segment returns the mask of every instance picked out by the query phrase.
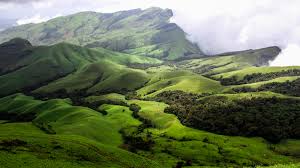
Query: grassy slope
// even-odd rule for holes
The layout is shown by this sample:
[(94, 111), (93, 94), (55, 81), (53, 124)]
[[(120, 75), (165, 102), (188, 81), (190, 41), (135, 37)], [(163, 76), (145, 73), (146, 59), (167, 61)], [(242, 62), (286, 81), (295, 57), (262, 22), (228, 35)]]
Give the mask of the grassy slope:
[[(1, 109), (0, 107), (0, 112), (4, 114), (7, 113), (30, 113), (32, 112), (37, 113), (37, 117), (32, 121), (35, 123), (43, 123), (51, 126), (54, 131), (59, 135), (61, 134), (66, 135), (78, 135), (86, 137), (91, 139), (96, 140), (102, 143), (117, 146), (123, 143), (119, 132), (120, 128), (117, 121), (119, 121), (118, 119), (113, 117), (114, 113), (104, 116), (100, 113), (91, 109), (83, 107), (76, 107), (71, 105), (67, 102), (63, 100), (50, 100), (45, 102), (31, 99), (32, 98), (19, 94), (14, 95), (0, 99)], [(118, 107), (117, 110), (121, 111), (125, 110), (123, 115), (131, 116), (131, 112), (125, 107)], [(139, 122), (133, 120), (133, 122), (128, 124), (128, 126), (135, 125)]]
[(229, 72), (242, 69), (260, 65), (268, 65), (269, 61), (274, 59), (278, 54), (280, 50), (278, 47), (268, 47), (270, 48), (265, 48), (261, 49), (245, 51), (236, 53), (230, 53), (218, 56), (214, 56), (205, 58), (188, 60), (179, 62), (178, 65), (181, 68), (192, 70), (205, 75), (212, 75), (222, 73)]
[(299, 69), (300, 68), (299, 66), (281, 67), (269, 67), (266, 66), (262, 67), (251, 67), (235, 71), (233, 71), (225, 73), (218, 74), (213, 76), (215, 78), (220, 78), (222, 76), (224, 78), (229, 78), (235, 76), (236, 76), (238, 80), (244, 79), (243, 78), (243, 77), (250, 74), (259, 73), (265, 74), (266, 73), (279, 72), (285, 70), (295, 69)]
[(50, 45), (65, 41), (82, 46), (95, 47), (104, 47), (111, 50), (138, 54), (170, 59), (184, 56), (185, 53), (189, 53), (193, 54), (201, 52), (198, 47), (193, 44), (186, 39), (185, 34), (179, 27), (174, 24), (169, 24), (169, 20), (173, 15), (171, 10), (156, 8), (151, 8), (144, 10), (140, 10), (140, 9), (110, 13), (84, 12), (68, 16), (56, 18), (44, 23), (36, 24), (31, 24), (14, 27), (0, 33), (0, 42), (6, 41), (12, 38), (19, 37), (27, 39), (35, 45)]
[[(287, 163), (296, 161), (292, 157), (284, 156), (279, 154), (288, 151), (296, 154), (300, 153), (297, 147), (299, 141), (288, 140), (274, 146), (278, 153), (272, 152), (268, 143), (260, 138), (253, 138), (233, 137), (218, 135), (186, 127), (181, 124), (175, 115), (165, 114), (163, 111), (167, 104), (149, 101), (129, 100), (128, 104), (135, 103), (142, 107), (139, 113), (141, 117), (151, 121), (155, 128), (148, 128), (155, 140), (155, 144), (153, 148), (153, 152), (139, 151), (139, 154), (162, 164), (162, 167), (170, 167), (176, 164), (177, 160), (187, 160), (192, 159), (194, 164), (211, 165), (229, 165), (274, 164)], [(127, 107), (112, 105), (103, 105), (99, 108), (108, 112), (105, 116), (97, 112), (87, 108), (71, 106), (66, 100), (50, 100), (46, 102), (31, 99), (30, 97), (24, 96), (20, 94), (0, 99), (0, 112), (3, 113), (23, 113), (37, 112), (37, 117), (33, 123), (42, 122), (49, 124), (58, 133), (55, 135), (46, 135), (49, 137), (57, 136), (70, 137), (70, 141), (74, 139), (81, 140), (81, 138), (71, 137), (75, 135), (85, 137), (91, 139), (90, 142), (94, 145), (94, 141), (101, 142), (104, 149), (112, 151), (117, 150), (113, 147), (108, 146), (119, 146), (122, 142), (119, 130), (123, 128), (128, 128), (140, 125), (140, 121), (132, 118), (131, 113)], [(120, 99), (124, 100), (121, 95), (111, 94), (104, 96), (108, 99)], [(126, 153), (113, 152), (116, 155), (127, 158)], [(134, 161), (137, 165), (140, 158), (131, 160), (125, 159), (129, 162)], [(40, 141), (39, 136), (35, 136), (31, 141)], [(20, 159), (21, 156), (12, 155), (11, 158)], [(19, 138), (26, 138), (26, 131)], [(30, 156), (27, 156), (35, 162), (40, 162)], [(114, 164), (118, 163), (119, 159), (113, 160)], [(62, 160), (62, 164), (72, 164)], [(7, 137), (17, 137), (11, 134)], [(209, 141), (204, 141), (205, 137)], [(218, 151), (222, 149), (222, 154)], [(64, 155), (60, 152), (56, 154)], [(91, 157), (96, 156), (91, 153)], [(46, 164), (54, 164), (50, 162)], [(76, 162), (73, 163), (76, 167)], [(10, 127), (4, 126), (8, 129)], [(43, 144), (45, 142), (38, 142)]]
[(251, 99), (252, 98), (259, 98), (257, 97), (268, 98), (276, 97), (283, 98), (289, 98), (300, 99), (300, 98), (291, 96), (289, 96), (281, 94), (268, 91), (264, 91), (260, 92), (250, 92), (246, 93), (232, 94), (226, 94), (228, 93), (222, 94), (216, 94), (209, 96), (207, 96), (199, 99), (203, 99), (211, 97), (215, 97), (222, 96), (227, 97), (230, 99), (228, 100), (233, 100), (247, 98)]
[[(62, 167), (67, 168), (102, 167), (123, 167), (159, 167), (157, 164), (139, 156), (114, 147), (108, 146), (88, 139), (83, 137), (77, 136), (53, 135), (46, 134), (38, 129), (30, 123), (7, 123), (5, 124), (0, 124), (0, 142), (1, 146), (0, 155), (0, 162), (1, 166), (9, 168), (20, 167), (32, 167), (41, 168)], [(8, 147), (1, 144), (4, 140), (9, 141), (13, 140), (17, 139), (28, 143), (25, 145)]]
[(162, 71), (164, 72), (155, 73), (152, 77), (150, 81), (146, 84), (146, 86), (138, 90), (137, 93), (142, 96), (152, 97), (156, 95), (165, 91), (174, 90), (181, 90), (186, 92), (197, 93), (208, 93), (217, 92), (222, 90), (222, 87), (219, 82), (209, 79), (200, 75), (195, 74), (187, 71)]
[(75, 90), (85, 89), (89, 89), (88, 92), (105, 91), (109, 90), (118, 91), (125, 89), (131, 90), (140, 87), (146, 83), (148, 79), (148, 75), (144, 72), (140, 70), (138, 70), (127, 68), (125, 66), (108, 61), (100, 61), (100, 62), (89, 64), (76, 72), (72, 74), (67, 76), (38, 89), (34, 92), (52, 92), (64, 88), (68, 91), (71, 92)]
[(238, 85), (234, 86), (231, 86), (231, 88), (239, 88), (243, 87), (258, 88), (263, 85), (273, 83), (284, 83), (288, 81), (292, 82), (293, 81), (294, 81), (299, 78), (300, 78), (300, 76), (292, 76), (288, 77), (281, 77), (266, 81), (259, 82), (247, 84)]
[(120, 94), (115, 93), (111, 93), (109, 94), (97, 96), (91, 96), (87, 97), (84, 99), (85, 101), (90, 103), (98, 101), (110, 100), (114, 102), (126, 102), (125, 96)]
[[(138, 114), (143, 118), (150, 120), (154, 127), (147, 130), (152, 133), (155, 138), (154, 152), (149, 153), (147, 152), (141, 152), (140, 154), (158, 161), (167, 167), (175, 164), (176, 160), (180, 159), (185, 160), (192, 160), (194, 164), (218, 166), (233, 165), (251, 165), (270, 164), (296, 162), (292, 158), (280, 154), (281, 151), (283, 154), (286, 149), (290, 149), (290, 152), (294, 152), (298, 155), (300, 151), (297, 147), (299, 141), (288, 140), (274, 146), (278, 153), (271, 151), (267, 142), (260, 138), (254, 138), (234, 137), (218, 135), (186, 127), (181, 124), (177, 118), (177, 117), (171, 114), (166, 114), (162, 111), (167, 105), (161, 103), (148, 101), (130, 100), (129, 103), (135, 103), (141, 106), (141, 110)], [(222, 151), (220, 154), (220, 148)]]
[[(59, 44), (47, 47), (36, 47), (31, 55), (15, 63), (15, 67), (24, 67), (22, 68), (7, 74), (0, 76), (0, 92), (4, 95), (18, 91), (20, 91), (25, 88), (38, 85), (58, 78), (66, 75), (82, 68), (86, 65), (92, 63), (97, 62), (101, 60), (110, 60), (120, 64), (137, 63), (145, 63), (154, 64), (162, 62), (152, 58), (144, 58), (144, 57), (118, 53), (105, 50), (99, 51), (89, 49), (65, 43)], [(89, 71), (88, 73), (97, 73), (96, 71), (94, 72)]]

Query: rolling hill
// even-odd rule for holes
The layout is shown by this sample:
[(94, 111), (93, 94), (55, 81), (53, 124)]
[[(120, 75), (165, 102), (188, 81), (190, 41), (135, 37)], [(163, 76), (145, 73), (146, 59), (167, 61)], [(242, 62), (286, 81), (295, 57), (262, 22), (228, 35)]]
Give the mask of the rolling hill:
[(100, 167), (157, 168), (222, 167), (274, 167), (293, 168), (299, 167), (300, 159), (300, 93), (300, 68), (296, 66), (292, 67), (269, 67), (269, 62), (275, 59), (280, 52), (279, 48), (275, 46), (261, 49), (233, 52), (210, 56), (205, 56), (197, 46), (187, 40), (182, 29), (169, 21), (173, 14), (170, 9), (150, 8), (145, 10), (140, 9), (110, 13), (85, 12), (57, 18), (44, 23), (19, 26), (0, 32), (0, 60), (0, 165), (8, 168), (21, 167)]
[[(5, 72), (0, 78), (0, 90), (1, 95), (6, 95), (24, 90), (32, 90), (65, 76), (82, 69), (85, 65), (106, 60), (116, 62), (116, 64), (129, 64), (133, 63), (154, 64), (162, 62), (153, 58), (149, 58), (133, 55), (123, 54), (102, 49), (101, 51), (86, 48), (66, 43), (62, 43), (51, 46), (42, 46), (32, 47), (28, 41), (19, 39), (15, 39), (3, 44), (0, 49), (1, 54), (0, 59), (4, 60), (2, 71)], [(15, 46), (19, 45), (20, 47), (25, 46), (25, 48), (18, 53), (10, 53), (9, 51), (13, 43)], [(25, 49), (27, 54), (22, 54)], [(28, 45), (30, 49), (26, 50)], [(8, 56), (11, 59), (7, 59)], [(27, 53), (28, 50), (31, 52)]]
[(85, 46), (90, 48), (101, 47), (116, 51), (133, 54), (142, 55), (164, 59), (172, 60), (177, 58), (196, 54), (199, 55), (204, 55), (197, 46), (186, 39), (184, 31), (177, 25), (169, 21), (173, 14), (171, 10), (158, 8), (150, 8), (145, 10), (138, 9), (113, 13), (107, 13), (85, 12), (63, 17), (56, 18), (44, 23), (24, 25), (10, 28), (0, 33), (0, 42), (4, 42), (16, 37), (20, 37), (28, 40), (35, 45), (51, 45), (63, 42), (68, 42), (76, 45)]

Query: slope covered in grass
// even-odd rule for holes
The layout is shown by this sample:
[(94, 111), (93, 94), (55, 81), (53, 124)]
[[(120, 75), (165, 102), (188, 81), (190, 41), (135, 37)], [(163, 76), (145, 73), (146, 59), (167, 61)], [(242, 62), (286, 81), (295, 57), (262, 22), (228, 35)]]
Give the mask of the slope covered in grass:
[[(24, 57), (17, 59), (12, 59), (15, 60), (9, 64), (12, 65), (3, 70), (3, 72), (10, 71), (10, 73), (3, 74), (0, 78), (0, 91), (1, 95), (6, 95), (17, 92), (35, 89), (52, 81), (65, 76), (73, 72), (78, 73), (82, 72), (76, 72), (77, 70), (88, 71), (82, 73), (98, 73), (94, 65), (90, 68), (82, 70), (82, 68), (88, 64), (94, 63), (100, 61), (109, 60), (117, 63), (124, 64), (140, 63), (147, 64), (156, 64), (162, 62), (152, 58), (146, 58), (139, 56), (118, 53), (105, 50), (101, 50), (101, 52), (65, 43), (61, 43), (51, 46), (47, 46), (34, 47), (30, 53)], [(7, 46), (0, 48), (4, 55), (5, 55), (6, 48), (10, 48)], [(17, 41), (15, 40), (9, 43), (16, 45)], [(93, 76), (84, 76), (88, 78), (93, 78)], [(27, 41), (23, 41), (24, 45), (28, 43)], [(102, 65), (107, 67), (107, 65), (102, 64)]]
[(28, 122), (26, 123), (0, 123), (0, 163), (2, 167), (10, 168), (19, 167), (23, 167), (28, 168), (32, 167), (41, 168), (50, 167), (79, 168), (98, 167), (96, 168), (111, 167), (119, 168), (128, 167), (161, 167), (156, 163), (132, 153), (114, 147), (108, 146), (92, 140), (80, 136), (50, 135), (45, 133), (37, 128), (32, 123)]
[[(68, 101), (62, 100), (51, 100), (43, 102), (44, 101), (35, 100), (29, 97), (19, 94), (7, 97), (0, 99), (0, 105), (1, 103), (0, 111), (2, 119), (25, 120), (32, 120), (36, 125), (49, 132), (54, 133), (60, 135), (78, 135), (101, 142), (107, 144), (117, 146), (122, 144), (121, 134), (118, 131), (120, 130), (119, 119), (114, 118), (114, 113), (110, 114), (104, 116), (99, 112), (83, 107), (78, 107), (70, 105)], [(118, 107), (117, 110), (128, 116), (130, 118), (132, 113), (125, 107)], [(125, 126), (136, 125), (140, 122), (133, 120), (133, 122)], [(109, 107), (106, 111), (110, 112)], [(118, 121), (113, 121), (116, 119)]]
[(133, 90), (142, 86), (148, 81), (148, 74), (141, 70), (137, 70), (128, 68), (122, 65), (118, 64), (108, 61), (100, 61), (100, 62), (89, 64), (76, 72), (49, 84), (36, 90), (35, 93), (41, 93), (54, 92), (63, 89), (67, 90), (67, 92), (73, 92), (76, 90), (80, 90), (85, 89), (88, 93), (99, 92), (113, 92), (125, 90)]
[(255, 66), (259, 66), (268, 65), (270, 60), (274, 60), (279, 53), (280, 53), (280, 49), (277, 47), (268, 47), (270, 48), (265, 48), (253, 50), (243, 51), (240, 52), (226, 53), (220, 55), (197, 59), (187, 60), (178, 62), (177, 65), (181, 68), (188, 69), (200, 74), (211, 75), (228, 72), (234, 71)]
[[(139, 154), (157, 161), (164, 165), (164, 167), (172, 167), (179, 161), (185, 162), (191, 160), (194, 166), (198, 165), (227, 167), (234, 166), (241, 167), (246, 166), (282, 164), (287, 164), (291, 162), (297, 162), (297, 159), (293, 157), (298, 155), (300, 151), (297, 149), (298, 141), (289, 140), (270, 146), (270, 144), (261, 138), (251, 138), (227, 136), (219, 135), (190, 128), (182, 125), (175, 115), (164, 113), (164, 109), (169, 105), (152, 101), (131, 100), (127, 102), (131, 104), (133, 103), (139, 105), (141, 109), (138, 114), (142, 118), (146, 119), (151, 124), (151, 128), (147, 128), (139, 136), (149, 137), (149, 132), (155, 142), (151, 151), (138, 151)], [(289, 156), (285, 156), (284, 151), (289, 148), (293, 149), (293, 154)], [(272, 150), (278, 150), (275, 152)]]
[(299, 70), (300, 68), (299, 66), (281, 67), (272, 67), (264, 66), (262, 67), (251, 67), (235, 71), (233, 71), (225, 73), (218, 74), (213, 76), (215, 78), (221, 78), (219, 77), (226, 78), (230, 78), (235, 76), (238, 79), (236, 80), (240, 80), (242, 79), (247, 75), (249, 75), (257, 73), (265, 74), (269, 73), (273, 73), (290, 70), (295, 70), (293, 69)]
[(107, 13), (85, 12), (75, 14), (68, 16), (56, 18), (44, 23), (23, 25), (14, 27), (6, 30), (0, 33), (0, 42), (6, 41), (12, 38), (19, 37), (27, 39), (35, 45), (50, 45), (59, 43), (63, 41), (83, 46), (87, 46), (91, 48), (98, 47), (103, 47), (111, 50), (167, 59), (173, 59), (194, 54), (202, 54), (200, 50), (197, 46), (186, 39), (184, 31), (174, 23), (170, 23), (169, 21), (173, 14), (171, 10), (158, 8), (150, 8), (145, 10), (137, 9), (112, 13)]
[(288, 82), (286, 81), (292, 82), (300, 78), (300, 76), (289, 76), (287, 77), (281, 77), (273, 79), (266, 81), (259, 82), (247, 84), (243, 84), (234, 86), (231, 86), (231, 88), (236, 88), (249, 87), (255, 89), (267, 84), (278, 83), (283, 83)]
[(209, 93), (218, 92), (222, 90), (222, 88), (221, 84), (217, 81), (215, 81), (197, 74), (187, 71), (182, 71), (179, 70), (175, 71), (167, 71), (156, 73), (154, 74), (150, 80), (146, 85), (146, 86), (138, 90), (137, 93), (142, 96), (152, 97), (156, 95), (165, 91), (175, 90), (179, 90), (192, 93)]

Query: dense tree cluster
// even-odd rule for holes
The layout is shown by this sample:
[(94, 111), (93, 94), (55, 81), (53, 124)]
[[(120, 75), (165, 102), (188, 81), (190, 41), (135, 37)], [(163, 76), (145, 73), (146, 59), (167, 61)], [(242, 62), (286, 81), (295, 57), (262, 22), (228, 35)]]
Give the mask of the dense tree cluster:
[(257, 73), (249, 74), (245, 75), (243, 79), (242, 80), (238, 80), (236, 76), (235, 76), (228, 78), (224, 78), (222, 77), (219, 79), (222, 85), (237, 85), (250, 83), (254, 83), (262, 81), (266, 81), (280, 77), (291, 76), (300, 76), (300, 69), (292, 69), (288, 70), (284, 70), (279, 72), (263, 73)]
[(230, 100), (229, 98), (222, 96), (216, 96), (208, 97), (197, 100), (197, 96), (186, 94), (184, 96), (180, 96), (176, 93), (171, 92), (158, 95), (159, 99), (165, 100), (170, 106), (164, 110), (168, 113), (176, 114), (182, 123), (188, 126), (221, 134), (229, 135), (250, 136), (258, 136), (263, 137), (271, 142), (278, 142), (282, 139), (291, 138), (300, 138), (300, 100), (292, 99), (285, 99), (273, 97), (274, 98), (245, 98), (234, 100)]
[(294, 96), (300, 96), (300, 79), (298, 79), (294, 81), (289, 81), (282, 83), (275, 82), (271, 83), (265, 84), (257, 88), (245, 87), (234, 88), (233, 91), (237, 92), (238, 93), (253, 92), (266, 91), (270, 91), (287, 95)]
[(135, 104), (130, 104), (129, 107), (129, 109), (133, 112), (132, 115), (134, 118), (139, 118), (138, 112), (140, 111), (141, 107), (139, 105)]
[(138, 69), (142, 69), (143, 70), (153, 67), (157, 67), (162, 65), (164, 64), (155, 64), (141, 63), (127, 63), (126, 65), (131, 68)]
[(257, 89), (260, 90), (267, 90), (271, 91), (288, 95), (295, 96), (300, 96), (300, 79), (297, 79), (297, 80), (290, 82), (292, 81), (288, 81), (283, 83), (272, 83), (263, 85)]

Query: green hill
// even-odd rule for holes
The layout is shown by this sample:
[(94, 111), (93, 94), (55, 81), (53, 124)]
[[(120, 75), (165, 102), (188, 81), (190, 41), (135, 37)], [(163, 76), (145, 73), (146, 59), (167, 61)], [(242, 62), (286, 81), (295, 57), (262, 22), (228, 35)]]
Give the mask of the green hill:
[(231, 73), (229, 72), (247, 68), (260, 66), (264, 66), (268, 65), (270, 61), (275, 59), (281, 51), (279, 47), (270, 47), (266, 48), (259, 49), (238, 52), (226, 53), (214, 56), (199, 59), (195, 59), (180, 61), (176, 64), (181, 68), (188, 69), (201, 74), (210, 76), (222, 73)]
[(188, 71), (167, 71), (163, 72), (160, 72), (152, 76), (151, 80), (142, 88), (137, 91), (138, 94), (142, 96), (151, 97), (155, 96), (160, 93), (167, 91), (170, 91), (179, 90), (191, 93), (209, 93), (220, 92), (223, 88), (219, 82), (210, 79), (190, 72)]
[[(17, 94), (0, 99), (0, 117), (11, 122), (0, 123), (0, 146), (9, 151), (0, 150), (0, 162), (12, 168), (12, 162), (7, 162), (7, 158), (15, 159), (14, 163), (21, 166), (34, 165), (62, 166), (75, 167), (165, 167), (171, 167), (182, 161), (193, 160), (192, 165), (221, 166), (239, 166), (285, 164), (295, 163), (297, 159), (293, 157), (298, 155), (299, 149), (299, 141), (289, 140), (272, 145), (260, 138), (252, 138), (224, 136), (193, 129), (182, 125), (175, 115), (164, 113), (164, 109), (169, 105), (152, 101), (130, 100), (126, 103), (139, 105), (141, 109), (138, 116), (150, 122), (151, 127), (147, 127), (140, 121), (132, 117), (132, 111), (127, 107), (116, 105), (101, 105), (99, 109), (107, 111), (106, 115), (87, 108), (73, 106), (66, 100), (58, 100), (40, 101), (21, 94)], [(141, 156), (116, 148), (121, 145), (122, 149), (130, 149)], [(144, 148), (151, 143), (151, 149)], [(116, 95), (106, 97), (115, 99)], [(20, 162), (23, 157), (27, 162)], [(129, 146), (136, 145), (134, 150)], [(283, 154), (288, 151), (289, 157)], [(20, 123), (11, 123), (13, 121)]]
[(23, 25), (8, 29), (0, 33), (0, 42), (4, 42), (16, 37), (27, 39), (34, 45), (51, 45), (63, 42), (68, 42), (74, 44), (91, 48), (97, 47), (101, 47), (116, 51), (166, 59), (174, 59), (195, 54), (202, 55), (200, 49), (186, 39), (184, 31), (174, 23), (168, 22), (173, 15), (172, 10), (166, 9), (154, 8), (150, 8), (145, 10), (138, 9), (113, 13), (84, 12), (68, 16), (56, 18), (44, 23)]
[(150, 160), (137, 155), (115, 147), (108, 146), (98, 142), (79, 136), (55, 135), (49, 135), (35, 127), (32, 123), (27, 122), (25, 123), (1, 123), (0, 126), (0, 161), (1, 167), (20, 167), (29, 168), (33, 167), (38, 168), (43, 168), (47, 167), (50, 168), (54, 167), (75, 168), (84, 168), (93, 167), (97, 168), (110, 167), (122, 168), (127, 167), (127, 168), (134, 167), (141, 168), (146, 166), (156, 168), (160, 167), (158, 164)]
[(18, 26), (0, 32), (0, 58), (0, 167), (14, 168), (19, 167), (115, 167), (144, 168), (159, 167), (163, 168), (214, 167), (298, 167), (300, 160), (300, 132), (299, 128), (300, 110), (300, 67), (269, 67), (269, 62), (275, 59), (281, 50), (275, 46), (261, 49), (232, 52), (209, 56), (203, 54), (196, 45), (187, 40), (185, 32), (169, 19), (174, 15), (170, 9), (151, 8), (144, 10), (139, 9), (109, 13), (84, 12), (53, 19), (43, 23)]
[[(5, 63), (5, 67), (2, 71), (7, 72), (0, 77), (0, 91), (1, 95), (6, 95), (24, 90), (32, 90), (45, 85), (50, 82), (82, 69), (85, 65), (106, 60), (122, 64), (142, 63), (143, 64), (156, 64), (162, 62), (153, 58), (147, 58), (140, 56), (124, 54), (109, 51), (104, 49), (100, 50), (94, 50), (65, 43), (62, 43), (51, 46), (30, 47), (31, 52), (21, 58), (16, 57)], [(10, 48), (5, 42), (0, 49), (3, 55), (0, 55), (0, 58), (7, 60), (6, 58), (9, 51), (6, 50)], [(17, 45), (18, 40), (13, 40), (8, 43)], [(24, 40), (24, 45), (30, 44)], [(136, 71), (132, 71), (133, 74)]]
[(73, 92), (76, 90), (87, 90), (88, 93), (103, 92), (119, 92), (123, 90), (127, 91), (134, 90), (143, 86), (149, 79), (149, 75), (141, 70), (137, 70), (128, 68), (122, 65), (107, 61), (101, 61), (93, 64), (89, 64), (76, 72), (64, 78), (62, 78), (43, 87), (42, 87), (35, 91), (37, 93), (42, 92), (40, 93), (54, 92), (63, 89), (67, 90), (67, 92)]

